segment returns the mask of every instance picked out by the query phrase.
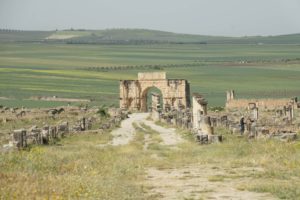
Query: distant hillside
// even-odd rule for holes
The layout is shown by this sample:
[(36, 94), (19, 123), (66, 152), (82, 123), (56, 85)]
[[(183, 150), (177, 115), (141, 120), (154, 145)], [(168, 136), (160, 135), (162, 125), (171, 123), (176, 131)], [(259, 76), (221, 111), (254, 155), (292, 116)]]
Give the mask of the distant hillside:
[(52, 41), (59, 41), (63, 40), (68, 43), (92, 43), (125, 44), (132, 44), (155, 43), (207, 43), (207, 41), (218, 40), (223, 40), (227, 38), (223, 37), (217, 37), (197, 35), (182, 34), (178, 34), (169, 32), (157, 31), (153, 30), (133, 29), (110, 29), (106, 30), (70, 30), (60, 31), (56, 32), (47, 38), (47, 40)]
[(6, 30), (0, 29), (0, 42), (37, 42), (44, 41), (44, 39), (50, 35), (56, 33), (53, 31), (28, 31), (10, 30)]
[(118, 29), (96, 30), (86, 30), (80, 29), (76, 30), (70, 29), (71, 30), (53, 31), (14, 31), (0, 30), (0, 42), (26, 42), (35, 41), (51, 43), (83, 44), (145, 44), (168, 43), (172, 43), (179, 44), (183, 43), (200, 44), (300, 44), (300, 34), (296, 34), (276, 36), (263, 36), (241, 37), (233, 37), (211, 36), (200, 35), (182, 34), (160, 31), (140, 29)]

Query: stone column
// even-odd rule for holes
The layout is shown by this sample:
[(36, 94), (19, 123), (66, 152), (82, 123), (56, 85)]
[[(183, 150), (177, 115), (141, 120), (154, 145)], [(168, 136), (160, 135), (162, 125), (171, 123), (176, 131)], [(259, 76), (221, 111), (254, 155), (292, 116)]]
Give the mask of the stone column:
[(231, 100), (231, 96), (230, 91), (226, 91), (226, 100), (227, 102)]
[(235, 92), (236, 91), (232, 90), (230, 92), (230, 99), (233, 100), (235, 99)]
[(214, 134), (213, 127), (211, 125), (211, 120), (209, 116), (203, 116), (200, 124), (200, 128), (202, 132), (203, 133), (208, 135), (212, 135)]
[(16, 146), (16, 147), (21, 148), (25, 148), (27, 145), (27, 137), (26, 130), (22, 129), (18, 130), (14, 130), (13, 135), (13, 141)]
[(80, 122), (81, 126), (81, 131), (85, 131), (86, 129), (86, 119), (83, 117), (81, 120), (81, 124)]
[(287, 116), (289, 121), (292, 121), (294, 117), (294, 109), (292, 105), (290, 105), (289, 107), (288, 105), (287, 112)]
[(201, 95), (197, 93), (193, 94), (193, 109), (192, 113), (193, 123), (193, 128), (196, 129), (200, 128), (200, 122), (202, 118), (202, 117), (207, 115), (207, 102), (202, 95)]
[(152, 93), (152, 97), (151, 95), (152, 101), (152, 107), (151, 105), (152, 112), (151, 110), (152, 119), (156, 121), (157, 120), (159, 120), (160, 116), (160, 96), (158, 94)]
[(258, 108), (256, 107), (251, 111), (253, 112), (253, 116), (254, 120), (258, 120), (258, 116), (259, 118), (258, 113)]

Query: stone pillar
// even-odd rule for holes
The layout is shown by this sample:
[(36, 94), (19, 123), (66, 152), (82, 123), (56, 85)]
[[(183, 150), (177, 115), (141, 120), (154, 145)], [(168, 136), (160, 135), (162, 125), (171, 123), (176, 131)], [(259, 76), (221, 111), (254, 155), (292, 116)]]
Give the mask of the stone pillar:
[(81, 127), (81, 131), (85, 131), (86, 129), (86, 120), (84, 116), (81, 120), (80, 127), (81, 125), (80, 129)]
[(22, 129), (18, 130), (14, 130), (13, 135), (13, 143), (17, 146), (15, 147), (21, 148), (25, 148), (27, 145), (27, 135), (26, 130)]
[(231, 100), (231, 95), (230, 91), (226, 91), (226, 100), (227, 102)]
[(292, 105), (288, 105), (290, 106), (284, 106), (284, 116), (287, 117), (288, 121), (292, 121), (294, 117), (294, 109)]
[(214, 134), (213, 127), (211, 125), (211, 120), (209, 116), (203, 116), (202, 121), (201, 119), (200, 126), (201, 132), (208, 135), (212, 135)]
[(231, 91), (227, 91), (226, 94), (226, 98), (227, 102), (228, 102), (235, 99), (235, 91), (233, 90), (229, 90)]
[(284, 116), (287, 116), (287, 107), (285, 105), (283, 108)]
[(299, 98), (295, 97), (291, 99), (291, 103), (294, 109), (298, 109), (298, 99)]
[(152, 97), (152, 102), (151, 111), (152, 119), (156, 121), (157, 120), (159, 120), (160, 116), (160, 95), (153, 93), (152, 94), (151, 99)]
[(193, 110), (192, 112), (193, 128), (196, 129), (200, 128), (200, 122), (202, 118), (202, 117), (207, 115), (207, 102), (203, 96), (197, 93), (193, 94)]
[(258, 120), (259, 115), (258, 114), (258, 108), (256, 107), (252, 110), (253, 114), (253, 118), (254, 120)]
[(235, 91), (233, 90), (230, 91), (230, 96), (231, 100), (234, 100), (235, 98)]
[(287, 112), (286, 113), (289, 121), (292, 121), (294, 117), (294, 107), (291, 105), (287, 107)]
[(228, 116), (227, 115), (223, 115), (222, 117), (221, 115), (220, 122), (223, 127), (228, 127)]

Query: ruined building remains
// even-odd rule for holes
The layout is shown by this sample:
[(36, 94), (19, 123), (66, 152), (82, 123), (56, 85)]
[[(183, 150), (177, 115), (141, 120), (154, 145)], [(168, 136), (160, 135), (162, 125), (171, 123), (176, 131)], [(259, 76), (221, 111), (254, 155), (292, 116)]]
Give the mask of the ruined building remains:
[(144, 112), (148, 111), (147, 104), (147, 95), (150, 88), (156, 88), (160, 90), (162, 94), (161, 97), (163, 102), (162, 109), (166, 110), (171, 109), (182, 109), (186, 108), (190, 106), (190, 98), (189, 100), (190, 92), (190, 86), (188, 81), (183, 79), (166, 79), (166, 72), (154, 72), (152, 73), (138, 73), (138, 80), (120, 80), (120, 108), (129, 110), (134, 111), (140, 111)]
[(251, 110), (253, 106), (254, 107), (261, 109), (275, 109), (281, 107), (288, 106), (292, 106), (296, 109), (300, 106), (298, 102), (297, 98), (290, 98), (270, 99), (236, 99), (234, 90), (231, 90), (226, 92), (226, 98), (227, 96), (226, 103), (226, 108), (229, 109), (242, 109), (247, 108)]
[(194, 93), (193, 96), (193, 128), (196, 129), (200, 128), (200, 124), (201, 122), (207, 114), (207, 102), (203, 96), (197, 93)]

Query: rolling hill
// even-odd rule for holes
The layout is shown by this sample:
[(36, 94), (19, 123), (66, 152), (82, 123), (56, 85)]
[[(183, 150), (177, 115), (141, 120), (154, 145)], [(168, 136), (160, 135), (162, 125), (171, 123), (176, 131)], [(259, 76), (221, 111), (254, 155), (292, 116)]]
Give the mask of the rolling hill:
[(141, 29), (117, 29), (95, 30), (91, 30), (77, 29), (79, 30), (69, 29), (71, 30), (51, 31), (24, 31), (4, 30), (0, 30), (0, 42), (38, 42), (55, 43), (78, 44), (155, 44), (159, 43), (166, 44), (170, 43), (179, 44), (300, 44), (300, 34), (296, 34), (273, 36), (261, 36), (239, 37), (208, 36), (204, 35), (181, 34), (169, 32)]

